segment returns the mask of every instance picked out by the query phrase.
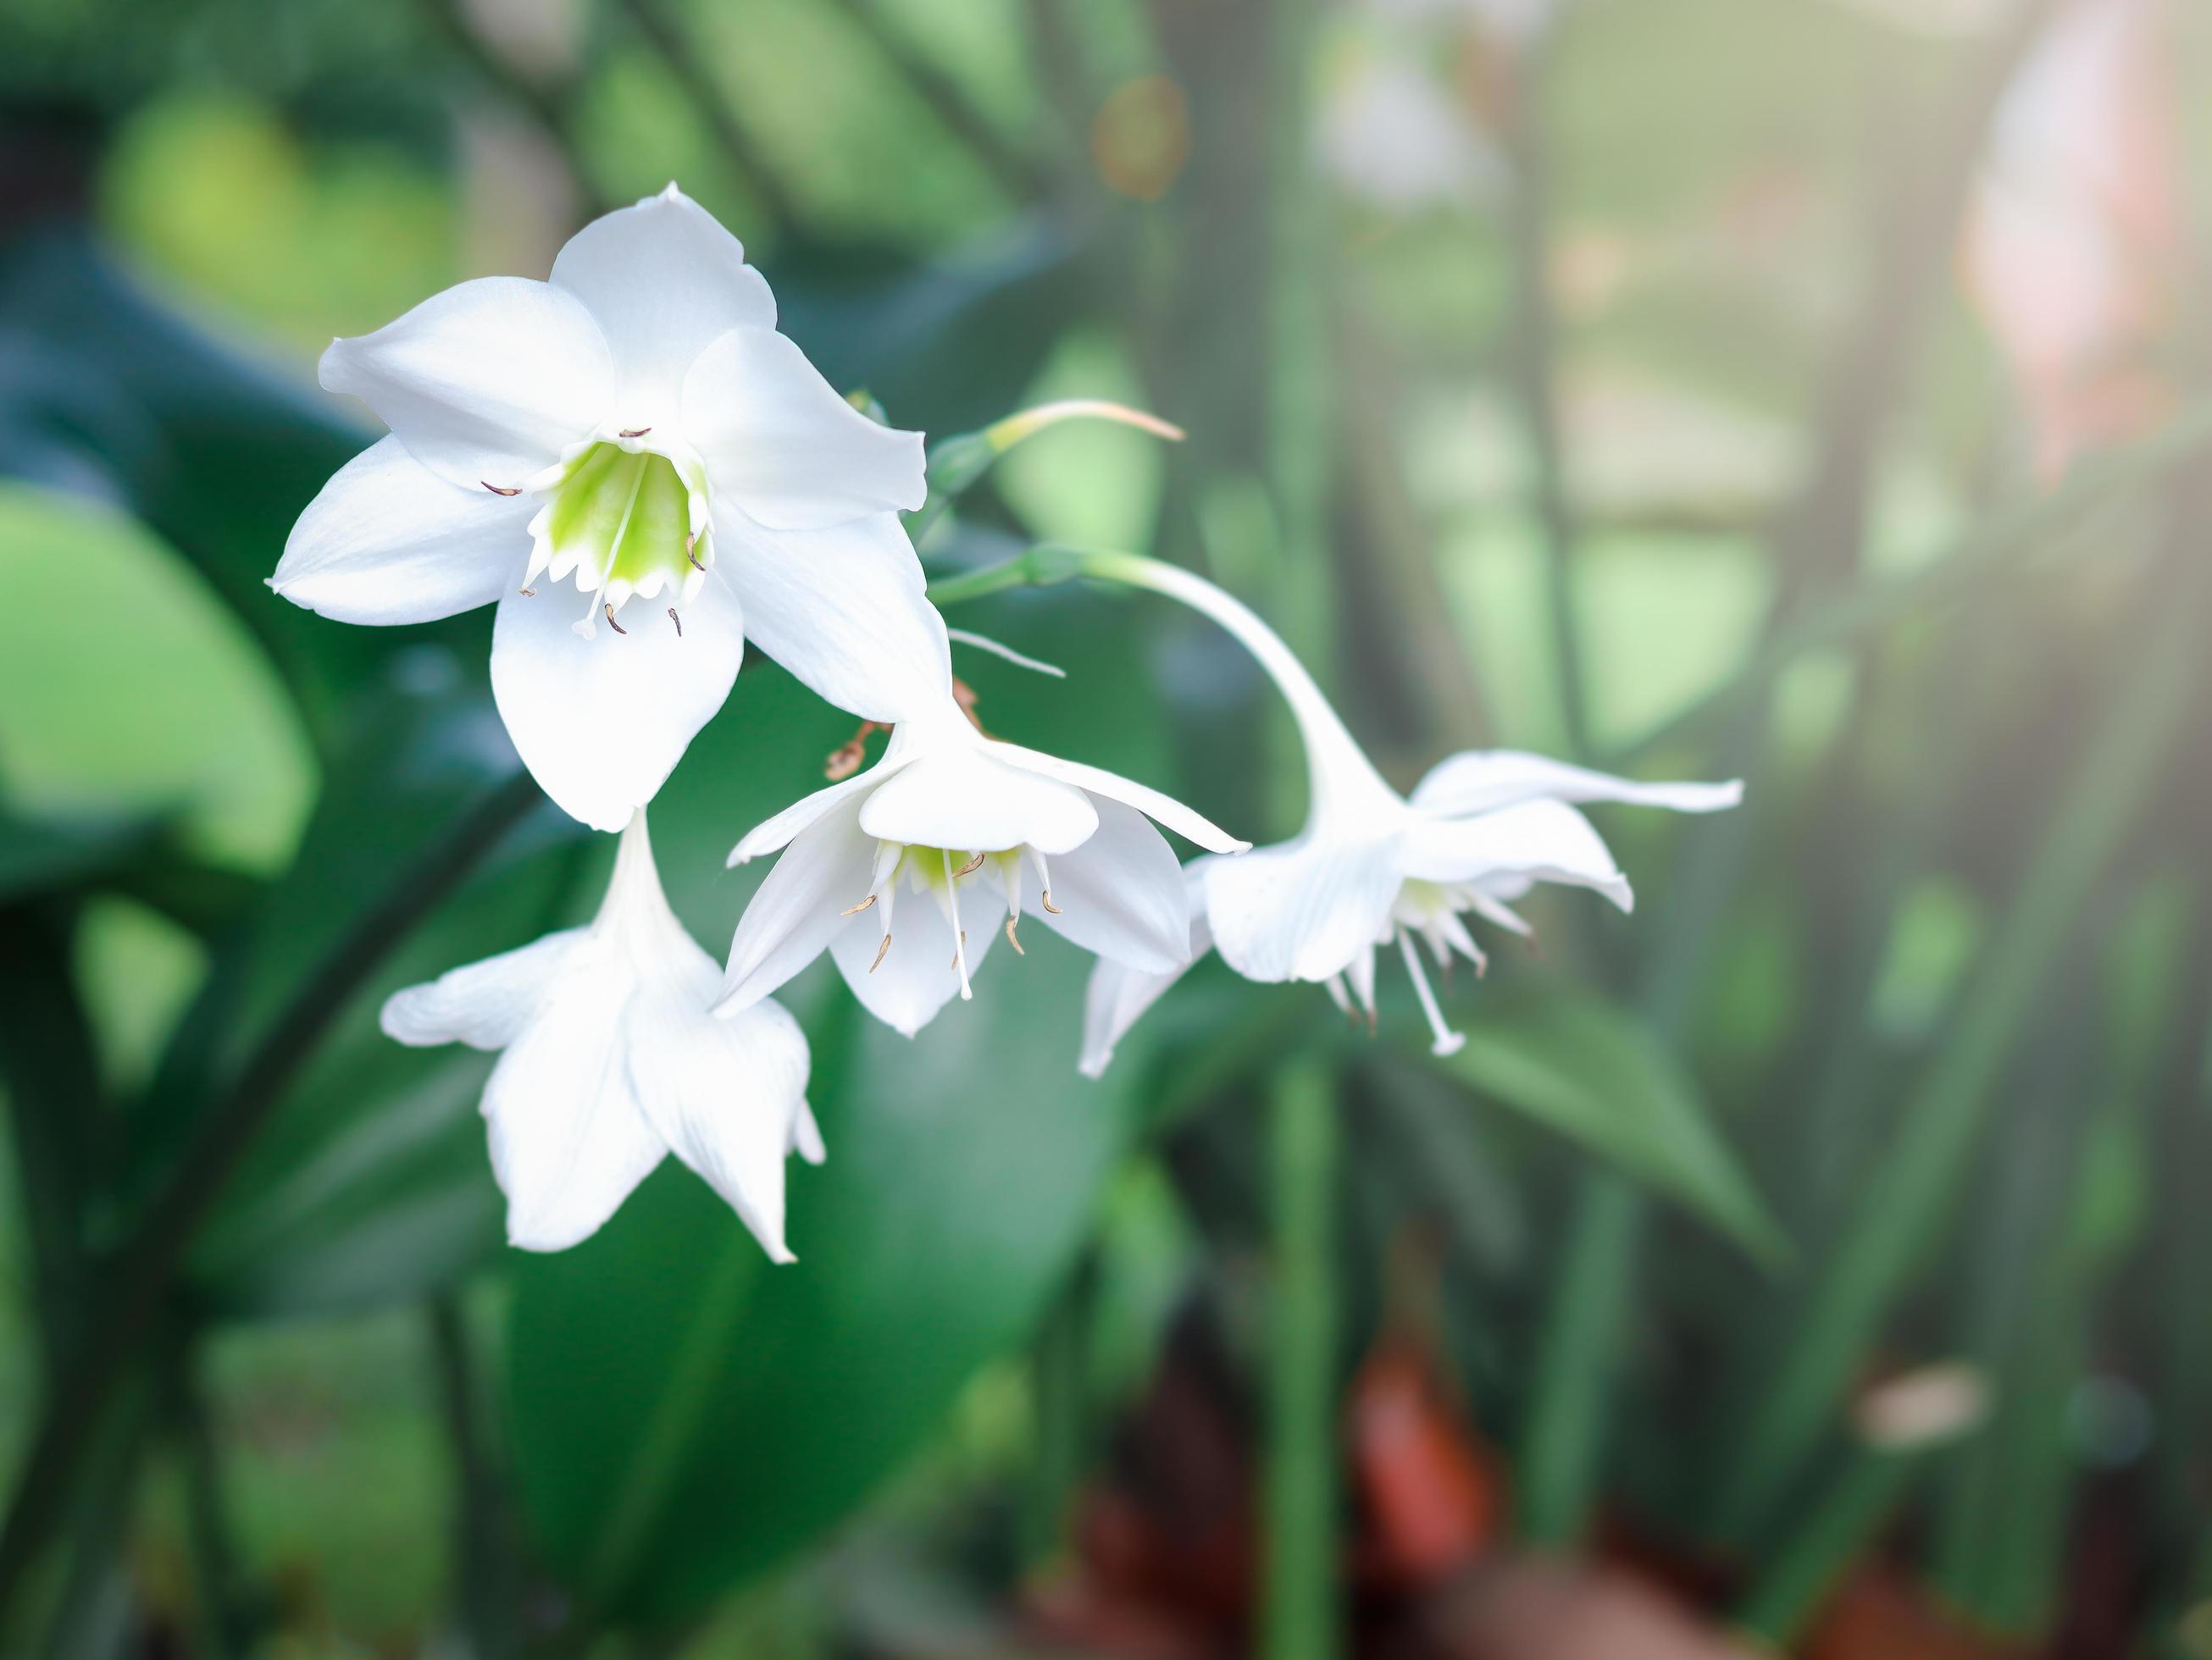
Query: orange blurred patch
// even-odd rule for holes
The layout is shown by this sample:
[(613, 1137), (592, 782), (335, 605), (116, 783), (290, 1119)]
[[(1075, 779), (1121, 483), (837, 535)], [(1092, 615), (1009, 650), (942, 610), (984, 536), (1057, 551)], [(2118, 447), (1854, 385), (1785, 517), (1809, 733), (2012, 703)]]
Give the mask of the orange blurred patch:
[(1107, 96), (1092, 123), (1090, 142), (1094, 165), (1104, 185), (1119, 194), (1146, 203), (1164, 197), (1182, 171), (1191, 153), (1188, 104), (1180, 85), (1163, 75), (1150, 75), (1127, 82)]

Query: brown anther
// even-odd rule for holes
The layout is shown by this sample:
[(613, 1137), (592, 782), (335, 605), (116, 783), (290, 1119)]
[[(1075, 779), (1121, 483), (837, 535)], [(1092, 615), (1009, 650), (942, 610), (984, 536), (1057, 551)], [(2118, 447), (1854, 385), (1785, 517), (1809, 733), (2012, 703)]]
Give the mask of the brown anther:
[(652, 428), (648, 427), (633, 429), (621, 429), (618, 433), (619, 437), (627, 439), (641, 437), (650, 432)]
[(841, 916), (848, 917), (860, 913), (872, 906), (877, 901), (878, 894), (872, 892), (865, 900), (854, 906), (847, 908), (840, 912)]
[(626, 636), (628, 631), (623, 627), (616, 620), (614, 608), (611, 603), (603, 603), (603, 609), (608, 624), (617, 633)]
[(674, 606), (667, 609), (667, 614), (674, 625), (678, 635), (680, 639), (684, 633), (680, 618)]
[(686, 556), (689, 561), (696, 569), (704, 573), (707, 568), (698, 559), (692, 548), (692, 542), (696, 541), (696, 537), (687, 542)]
[(956, 676), (953, 681), (952, 690), (955, 702), (977, 732), (987, 737), (991, 736), (975, 712), (979, 700), (978, 694), (963, 681)]
[(890, 947), (892, 936), (887, 931), (883, 938), (876, 956), (872, 962), (869, 972), (872, 973), (880, 965)]
[(532, 588), (525, 587), (518, 591), (521, 597), (535, 597), (536, 591)]
[(1042, 894), (1042, 903), (1043, 910), (1048, 913), (1056, 915), (1062, 914), (1060, 908), (1054, 906), (1051, 900), (1049, 890), (1046, 888)]
[(986, 853), (979, 851), (975, 852), (969, 862), (954, 873), (956, 878), (962, 877), (973, 873), (985, 863)]
[(1019, 954), (1025, 955), (1025, 950), (1019, 941), (1016, 931), (1017, 918), (1009, 914), (1005, 925), (1005, 931), (1010, 946)]
[(500, 487), (490, 484), (488, 481), (479, 481), (483, 487), (494, 494), (502, 497), (511, 498), (520, 494), (520, 487)]
[(1370, 1008), (1366, 1010), (1365, 1017), (1368, 1036), (1371, 1039), (1376, 1038), (1377, 1032), (1377, 1014), (1374, 1009)]
[(960, 930), (954, 954), (948, 965), (948, 970), (957, 970), (959, 966), (962, 954), (964, 950), (965, 933), (964, 929)]
[(889, 725), (871, 721), (864, 721), (851, 740), (830, 754), (825, 762), (824, 775), (831, 782), (841, 781), (856, 773), (866, 760), (865, 742), (873, 731), (890, 730)]

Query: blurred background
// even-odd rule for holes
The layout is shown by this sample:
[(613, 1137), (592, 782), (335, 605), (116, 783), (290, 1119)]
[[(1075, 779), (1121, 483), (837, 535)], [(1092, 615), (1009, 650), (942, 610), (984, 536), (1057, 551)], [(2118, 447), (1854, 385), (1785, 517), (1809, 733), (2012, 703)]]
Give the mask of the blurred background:
[[(2189, 0), (392, 0), (0, 1), (0, 1091), (1, 1651), (11, 1656), (2212, 1656), (2212, 1081), (2209, 1082), (2212, 367), (2203, 317), (2212, 150), (2212, 11)], [(386, 1043), (373, 1015), (390, 990), (590, 914), (611, 851), (522, 790), (484, 683), (489, 613), (389, 632), (324, 623), (264, 587), (298, 510), (372, 430), (313, 382), (317, 352), (469, 276), (538, 275), (579, 222), (675, 179), (740, 234), (823, 372), (939, 439), (1057, 397), (1117, 397), (1188, 428), (1180, 445), (1103, 424), (1056, 427), (1006, 455), (922, 550), (944, 572), (1052, 538), (1146, 550), (1207, 572), (1291, 638), (1395, 783), (1468, 746), (1528, 747), (1647, 777), (1747, 779), (1747, 806), (1714, 820), (1596, 809), (1643, 901), (1632, 919), (1562, 889), (1443, 997), (1469, 1046), (1439, 1063), (1400, 976), (1370, 1039), (1308, 987), (1245, 985), (1209, 961), (1139, 1025), (1101, 1084), (1075, 1074), (1085, 960), (1045, 939), (908, 1044), (862, 1018), (824, 964), (794, 983), (830, 1162), (792, 1170), (793, 1267), (775, 1271), (702, 1183), (665, 1169), (591, 1242), (554, 1258), (507, 1251), (475, 1106), (489, 1057)], [(992, 730), (1139, 776), (1263, 841), (1297, 827), (1301, 764), (1273, 693), (1224, 636), (1154, 599), (1071, 587), (997, 597), (952, 618), (1069, 669), (1065, 682), (963, 657)], [(815, 784), (853, 724), (757, 658), (653, 809), (671, 896), (718, 954), (757, 875), (722, 871), (736, 836)]]

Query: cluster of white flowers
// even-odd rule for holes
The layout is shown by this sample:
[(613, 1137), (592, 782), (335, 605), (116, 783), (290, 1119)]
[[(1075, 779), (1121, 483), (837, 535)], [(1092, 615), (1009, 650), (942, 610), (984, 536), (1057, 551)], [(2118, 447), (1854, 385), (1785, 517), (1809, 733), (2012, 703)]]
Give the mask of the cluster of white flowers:
[[(362, 624), (421, 623), (496, 603), (490, 674), (497, 706), (526, 766), (563, 810), (623, 839), (598, 918), (397, 994), (385, 1006), (384, 1029), (405, 1044), (464, 1043), (501, 1052), (483, 1100), (514, 1245), (555, 1251), (588, 1238), (672, 1148), (732, 1204), (774, 1259), (785, 1262), (783, 1161), (824, 1155), (806, 1100), (807, 1045), (771, 994), (826, 949), (870, 1012), (910, 1036), (970, 983), (1000, 930), (1017, 953), (1025, 913), (1097, 957), (1082, 1065), (1095, 1075), (1128, 1024), (1210, 944), (1248, 978), (1317, 980), (1372, 1015), (1374, 947), (1398, 943), (1443, 1051), (1452, 1046), (1413, 942), (1482, 961), (1461, 912), (1522, 929), (1507, 904), (1540, 880), (1592, 885), (1626, 906), (1628, 887), (1573, 801), (1626, 800), (1698, 811), (1733, 803), (1735, 786), (1639, 785), (1516, 754), (1462, 754), (1439, 766), (1407, 802), (1384, 784), (1279, 639), (1218, 588), (1146, 560), (1147, 582), (1216, 616), (1255, 652), (1291, 701), (1309, 751), (1312, 812), (1296, 839), (1255, 852), (1182, 804), (1125, 778), (983, 736), (956, 700), (948, 638), (900, 516), (926, 499), (923, 441), (856, 411), (776, 329), (773, 298), (732, 235), (674, 188), (587, 226), (559, 254), (548, 282), (495, 277), (459, 284), (368, 336), (335, 342), (321, 362), (325, 386), (362, 397), (392, 430), (333, 478), (300, 518), (270, 585), (320, 615)], [(741, 839), (730, 863), (782, 851), (738, 925), (725, 972), (687, 934), (664, 898), (646, 835), (645, 806), (732, 688), (747, 638), (829, 701), (892, 732), (873, 767), (807, 797)], [(1206, 851), (1182, 867), (1154, 822)]]

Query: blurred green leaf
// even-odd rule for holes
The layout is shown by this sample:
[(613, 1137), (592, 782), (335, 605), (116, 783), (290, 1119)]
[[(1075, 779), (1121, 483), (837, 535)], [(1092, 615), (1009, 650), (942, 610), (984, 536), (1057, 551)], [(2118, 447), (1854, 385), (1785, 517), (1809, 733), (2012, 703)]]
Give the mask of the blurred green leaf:
[(1790, 1243), (1729, 1149), (1713, 1128), (1696, 1086), (1674, 1057), (1637, 1017), (1595, 998), (1556, 991), (1533, 997), (1501, 997), (1471, 1030), (1463, 1049), (1436, 1064), (1469, 1087), (1565, 1136), (1633, 1178), (1683, 1205), (1771, 1268), (1788, 1259)]

